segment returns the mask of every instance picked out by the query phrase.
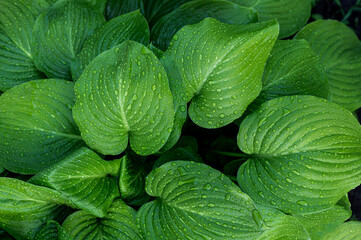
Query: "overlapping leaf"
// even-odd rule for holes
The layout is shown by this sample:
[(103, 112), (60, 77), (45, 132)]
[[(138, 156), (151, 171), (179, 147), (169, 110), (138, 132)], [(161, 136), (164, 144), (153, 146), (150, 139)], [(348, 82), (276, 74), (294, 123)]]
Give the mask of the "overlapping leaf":
[(222, 23), (214, 19), (208, 18), (197, 24), (183, 27), (174, 37), (162, 61), (166, 68), (171, 83), (171, 87), (176, 101), (177, 113), (186, 112), (182, 101), (190, 102), (189, 115), (193, 122), (202, 127), (209, 128), (216, 128), (224, 126), (239, 118), (247, 107), (258, 95), (261, 89), (261, 80), (266, 60), (278, 34), (278, 25), (276, 21), (244, 25), (244, 26)]
[(143, 1), (141, 0), (108, 0), (107, 3), (106, 15), (108, 20), (124, 14), (132, 12), (136, 10), (143, 10)]
[(240, 6), (240, 5), (224, 0), (197, 0), (195, 1), (191, 1), (184, 4), (172, 12), (163, 17), (156, 23), (152, 29), (152, 40), (154, 44), (162, 50), (166, 50), (167, 49), (172, 38), (183, 26), (197, 23), (206, 18), (211, 17), (223, 22), (231, 24), (244, 24), (253, 23), (258, 21), (258, 13), (252, 9)]
[(59, 0), (49, 8), (42, 12), (35, 22), (33, 31), (34, 41), (34, 62), (37, 68), (44, 72), (48, 77), (52, 77), (64, 79), (71, 79), (70, 66), (76, 55), (80, 50), (86, 38), (98, 27), (105, 23), (105, 19), (99, 9), (84, 1), (68, 0)]
[(330, 86), (330, 95), (329, 100), (334, 102), (343, 106), (351, 111), (355, 110), (361, 106), (361, 43), (352, 29), (340, 22), (332, 20), (319, 20), (309, 24), (300, 31), (295, 37), (299, 39), (306, 39), (309, 43), (314, 51), (318, 54), (321, 59), (322, 64), (325, 70)]
[(137, 213), (137, 220), (141, 230), (146, 239), (152, 240), (155, 239), (189, 239), (189, 235), (194, 239), (255, 239), (263, 230), (260, 225), (259, 213), (256, 209), (251, 199), (245, 194), (231, 181), (221, 173), (204, 164), (185, 161), (174, 161), (176, 162), (167, 163), (160, 167), (155, 169), (147, 176), (146, 185), (146, 192), (157, 199), (142, 206)]
[(106, 215), (108, 209), (113, 201), (119, 194), (116, 178), (119, 172), (120, 160), (106, 161), (102, 159), (94, 152), (87, 148), (81, 148), (58, 163), (35, 175), (30, 181), (36, 184), (50, 187), (60, 192), (69, 198), (79, 209), (83, 209), (98, 217), (102, 217)]
[(71, 66), (71, 70), (73, 79), (76, 80), (78, 79), (83, 71), (90, 62), (97, 56), (101, 53), (127, 40), (131, 40), (136, 41), (145, 45), (149, 44), (149, 29), (148, 24), (144, 18), (139, 11), (136, 11), (131, 13), (125, 14), (111, 20), (104, 25), (97, 29), (95, 31), (84, 43), (83, 47), (77, 56)]
[(267, 21), (275, 19), (279, 22), (280, 26), (280, 33), (279, 38), (283, 38), (291, 36), (304, 26), (307, 22), (310, 17), (311, 13), (311, 1), (309, 0), (270, 0), (229, 0), (241, 5), (253, 8), (259, 12), (260, 21)]
[(74, 103), (75, 97), (73, 89), (75, 84), (61, 80), (48, 79), (46, 80), (35, 80), (16, 86), (0, 96), (0, 165), (9, 170), (17, 173), (28, 174), (33, 174), (59, 161), (61, 157), (79, 148), (83, 143), (76, 125), (72, 117), (72, 106)]
[(138, 240), (142, 239), (137, 228), (135, 217), (136, 211), (128, 206), (120, 199), (116, 199), (113, 203), (105, 217), (101, 218), (97, 218), (85, 211), (79, 211), (72, 214), (65, 220), (62, 226), (74, 240), (92, 239), (103, 240), (101, 239), (114, 240), (122, 239), (127, 240)]
[(241, 150), (250, 155), (249, 160), (240, 167), (238, 174), (238, 182), (242, 190), (251, 196), (254, 201), (278, 208), (287, 213), (303, 213), (320, 211), (332, 206), (349, 191), (360, 184), (361, 162), (361, 127), (351, 112), (335, 104), (320, 98), (309, 96), (289, 96), (271, 100), (265, 103), (256, 111), (250, 115), (242, 122), (238, 136), (238, 144)]
[(127, 41), (103, 53), (94, 59), (86, 69), (76, 84), (75, 90), (78, 98), (73, 110), (74, 118), (78, 125), (85, 141), (89, 146), (104, 154), (116, 155), (124, 151), (130, 141), (131, 148), (139, 155), (149, 155), (158, 151), (166, 142), (171, 132), (174, 113), (173, 98), (169, 88), (166, 72), (156, 56), (147, 47), (132, 41)]
[(13, 1), (0, 1), (0, 71), (0, 91), (5, 91), (14, 86), (30, 80), (41, 78), (41, 73), (36, 69), (33, 63), (32, 42), (32, 30), (36, 17), (49, 5), (43, 0), (15, 0)]
[(33, 239), (35, 235), (47, 219), (53, 219), (57, 217), (64, 208), (65, 207), (60, 205), (67, 205), (72, 206), (71, 202), (59, 193), (57, 191), (43, 187), (37, 186), (12, 178), (0, 178), (0, 216), (1, 214), (0, 223), (2, 228), (18, 239)]

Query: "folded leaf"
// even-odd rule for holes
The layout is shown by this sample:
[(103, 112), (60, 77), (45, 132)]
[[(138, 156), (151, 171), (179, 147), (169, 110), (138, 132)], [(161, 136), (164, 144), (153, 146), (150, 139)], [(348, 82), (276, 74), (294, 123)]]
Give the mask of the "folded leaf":
[(85, 141), (89, 146), (104, 154), (115, 155), (124, 151), (130, 141), (131, 148), (139, 155), (149, 155), (158, 151), (165, 143), (171, 133), (174, 113), (173, 100), (169, 87), (166, 72), (156, 56), (147, 47), (132, 41), (127, 41), (106, 51), (94, 59), (86, 69), (76, 84), (75, 89), (78, 98), (73, 110), (74, 118), (78, 125)]
[(258, 21), (258, 13), (252, 9), (240, 6), (240, 5), (224, 0), (197, 0), (185, 3), (175, 10), (161, 18), (154, 26), (151, 33), (153, 43), (162, 50), (166, 50), (173, 36), (184, 26), (197, 23), (206, 18), (211, 17), (225, 23), (234, 24), (244, 24), (253, 23)]
[(107, 3), (106, 15), (108, 20), (124, 14), (132, 12), (136, 10), (143, 10), (143, 1), (141, 0), (108, 0)]
[(312, 48), (319, 56), (326, 73), (330, 86), (330, 95), (329, 100), (343, 106), (349, 110), (353, 111), (361, 107), (361, 42), (353, 31), (353, 30), (340, 22), (332, 20), (319, 20), (309, 24), (300, 31), (296, 36), (297, 39), (306, 39)]
[(87, 148), (81, 148), (58, 163), (36, 174), (30, 181), (35, 184), (50, 187), (58, 191), (68, 197), (74, 204), (77, 208), (86, 210), (95, 216), (102, 217), (106, 215), (108, 209), (113, 201), (119, 194), (116, 178), (119, 172), (120, 160), (106, 161), (102, 159), (94, 152)]
[(35, 240), (72, 240), (66, 231), (55, 221), (53, 221), (51, 220), (46, 223), (36, 235), (34, 239)]
[(68, 0), (59, 0), (49, 8), (42, 12), (35, 22), (33, 31), (34, 41), (34, 62), (36, 67), (45, 73), (48, 77), (66, 79), (71, 79), (70, 66), (76, 55), (80, 51), (85, 40), (95, 29), (105, 23), (104, 17), (99, 9), (84, 1)]
[(145, 18), (141, 14), (139, 11), (136, 11), (131, 13), (125, 14), (111, 20), (104, 25), (94, 31), (94, 33), (84, 42), (83, 47), (71, 65), (71, 69), (73, 80), (77, 80), (80, 76), (83, 71), (90, 62), (97, 56), (101, 53), (127, 40), (131, 40), (136, 41), (145, 45), (149, 44), (149, 28)]
[(138, 240), (142, 239), (137, 228), (135, 217), (136, 211), (127, 205), (120, 199), (116, 199), (110, 208), (107, 215), (103, 218), (97, 218), (85, 211), (79, 211), (72, 214), (65, 220), (62, 226), (74, 240), (92, 239), (103, 240), (101, 239), (108, 240)]
[(280, 26), (280, 33), (279, 38), (285, 38), (291, 36), (304, 26), (308, 21), (311, 15), (311, 0), (246, 0), (231, 0), (229, 1), (234, 2), (244, 6), (253, 8), (259, 12), (260, 21), (267, 21), (275, 19), (279, 22)]
[(302, 40), (281, 40), (276, 42), (267, 61), (265, 70), (263, 76), (263, 86), (259, 97), (255, 101), (255, 105), (259, 105), (268, 100), (287, 95), (311, 95), (324, 98), (328, 98), (328, 82), (318, 56), (314, 52), (306, 41)]
[(320, 240), (330, 240), (328, 239), (337, 240), (355, 240), (359, 239), (361, 232), (361, 222), (352, 221), (344, 223), (336, 228), (332, 231), (331, 231), (320, 238)]
[(288, 96), (271, 100), (265, 103), (256, 111), (251, 114), (241, 123), (238, 135), (238, 145), (243, 152), (251, 156), (238, 170), (238, 182), (242, 190), (249, 195), (255, 202), (269, 205), (279, 209), (286, 213), (300, 214), (321, 211), (331, 207), (349, 191), (360, 184), (361, 164), (361, 127), (351, 112), (333, 103), (323, 99), (311, 96)]
[(154, 169), (147, 177), (146, 182), (146, 192), (157, 199), (144, 205), (140, 208), (137, 214), (137, 220), (144, 237), (149, 240), (158, 239), (186, 239), (190, 236), (194, 239), (255, 239), (263, 230), (260, 225), (259, 213), (256, 209), (251, 199), (245, 194), (231, 181), (220, 172), (204, 164), (185, 161), (174, 161), (176, 162), (167, 163), (158, 168)]
[(25, 174), (33, 174), (59, 161), (60, 158), (84, 145), (72, 116), (72, 107), (75, 97), (73, 89), (75, 84), (63, 80), (47, 79), (45, 80), (35, 80), (16, 86), (0, 96), (0, 165), (13, 172)]
[(2, 178), (0, 180), (0, 226), (17, 239), (33, 239), (37, 232), (45, 222), (46, 220), (55, 218), (63, 211), (65, 207), (60, 205), (66, 205), (73, 206), (69, 200), (55, 190), (37, 186), (12, 178)]
[[(217, 128), (227, 125), (241, 116), (249, 104), (257, 97), (261, 90), (261, 80), (265, 63), (278, 34), (278, 25), (276, 21), (244, 25), (232, 25), (220, 22), (214, 19), (208, 18), (197, 24), (185, 26), (174, 36), (169, 48), (165, 53), (163, 62), (171, 82), (179, 91), (184, 87), (185, 95), (174, 93), (176, 99), (184, 99), (190, 103), (189, 110), (189, 115), (193, 122), (204, 128)], [(181, 110), (185, 110), (183, 105), (179, 104)]]

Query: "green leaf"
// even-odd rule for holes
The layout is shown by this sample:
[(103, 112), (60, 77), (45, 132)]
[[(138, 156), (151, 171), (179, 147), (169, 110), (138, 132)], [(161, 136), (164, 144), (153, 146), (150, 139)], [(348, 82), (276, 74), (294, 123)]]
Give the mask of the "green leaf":
[(237, 139), (239, 148), (251, 157), (238, 170), (238, 183), (243, 191), (249, 195), (255, 202), (265, 204), (279, 209), (286, 213), (300, 214), (321, 211), (332, 206), (349, 191), (360, 184), (361, 162), (361, 127), (351, 112), (327, 100), (311, 96), (288, 96), (271, 100), (263, 104), (258, 110), (247, 117), (241, 124)]
[(169, 87), (166, 72), (157, 58), (151, 51), (141, 44), (131, 41), (127, 41), (103, 53), (94, 59), (86, 69), (76, 84), (75, 89), (78, 98), (73, 110), (74, 118), (78, 125), (85, 141), (89, 146), (104, 154), (115, 155), (124, 151), (130, 141), (131, 148), (139, 155), (149, 155), (158, 151), (165, 143), (171, 133), (174, 113), (173, 100)]
[(72, 117), (72, 107), (75, 97), (73, 89), (75, 84), (63, 80), (48, 79), (44, 80), (35, 80), (16, 86), (0, 96), (0, 165), (5, 168), (13, 172), (24, 174), (33, 174), (59, 161), (61, 157), (81, 147), (83, 143), (76, 125)]
[(135, 217), (136, 211), (127, 205), (120, 199), (116, 199), (110, 208), (107, 215), (103, 218), (98, 218), (85, 211), (78, 211), (69, 216), (64, 222), (62, 226), (74, 240), (92, 239), (103, 240), (101, 239), (114, 240), (122, 239), (127, 240), (135, 240), (142, 239), (137, 228)]
[(149, 38), (150, 34), (148, 24), (146, 20), (143, 16), (139, 11), (136, 11), (131, 13), (125, 14), (111, 20), (104, 25), (94, 31), (94, 33), (84, 42), (82, 50), (77, 55), (74, 61), (71, 65), (71, 70), (74, 81), (78, 79), (83, 71), (93, 59), (101, 53), (127, 40), (131, 40), (136, 41), (145, 45), (149, 44)]
[(120, 165), (120, 160), (106, 161), (102, 159), (94, 152), (87, 148), (81, 148), (58, 163), (36, 174), (30, 181), (35, 184), (49, 187), (55, 189), (69, 198), (77, 208), (86, 210), (95, 216), (102, 217), (106, 215), (108, 209), (115, 198), (119, 196), (119, 192), (117, 188), (117, 177)]
[(346, 194), (342, 199), (338, 201), (336, 205), (322, 211), (314, 213), (299, 215), (295, 216), (302, 224), (308, 232), (313, 239), (321, 239), (323, 234), (331, 229), (333, 229), (340, 225), (351, 217), (352, 213), (350, 203)]
[(100, 11), (86, 2), (73, 0), (60, 0), (42, 13), (37, 19), (34, 25), (33, 33), (34, 39), (34, 62), (36, 67), (45, 73), (48, 77), (66, 79), (71, 79), (70, 66), (76, 55), (80, 51), (85, 40), (95, 29), (105, 23), (104, 17)]
[(119, 177), (119, 181), (120, 197), (127, 203), (133, 205), (141, 205), (148, 201), (149, 197), (145, 191), (145, 178), (148, 172), (147, 166), (146, 159), (140, 157), (135, 155), (136, 154), (131, 154), (127, 153), (121, 160), (121, 164)]
[(0, 216), (1, 214), (0, 223), (1, 227), (17, 239), (33, 239), (38, 230), (39, 230), (46, 220), (55, 218), (63, 211), (65, 207), (59, 205), (67, 205), (72, 206), (71, 202), (57, 191), (43, 187), (37, 186), (12, 178), (6, 178), (2, 177), (0, 180)]
[(306, 39), (312, 48), (319, 56), (326, 73), (330, 86), (330, 95), (329, 100), (343, 106), (352, 112), (361, 106), (361, 44), (353, 30), (340, 22), (332, 20), (319, 20), (309, 24), (300, 31), (296, 36), (297, 39)]
[(224, 0), (199, 0), (188, 2), (182, 5), (177, 9), (161, 18), (154, 26), (151, 33), (153, 43), (162, 50), (166, 50), (173, 36), (184, 26), (197, 23), (206, 18), (211, 17), (225, 23), (234, 24), (244, 24), (253, 23), (258, 21), (258, 13), (252, 9), (240, 6), (240, 5)]
[(258, 220), (259, 213), (256, 209), (251, 199), (245, 194), (231, 181), (220, 172), (204, 164), (185, 161), (177, 161), (165, 164), (159, 168), (154, 169), (147, 177), (146, 182), (146, 192), (157, 199), (144, 205), (140, 208), (137, 214), (137, 220), (141, 230), (146, 239), (189, 239), (188, 235), (194, 239), (255, 239), (262, 231)]
[[(261, 90), (261, 81), (265, 63), (278, 34), (278, 25), (276, 21), (244, 25), (232, 25), (220, 22), (214, 19), (208, 18), (197, 24), (183, 27), (173, 38), (170, 48), (166, 51), (163, 61), (172, 86), (176, 86), (176, 90), (184, 88), (185, 97), (180, 93), (174, 93), (175, 100), (182, 99), (190, 103), (189, 110), (189, 115), (193, 122), (204, 128), (218, 128), (226, 125), (240, 117), (250, 103), (257, 97)], [(185, 112), (184, 105), (176, 103), (181, 111)]]
[(60, 226), (58, 222), (51, 220), (46, 223), (36, 235), (34, 239), (35, 240), (72, 240), (66, 231)]
[(259, 15), (260, 21), (267, 21), (275, 19), (279, 22), (280, 27), (280, 31), (279, 38), (285, 38), (291, 36), (304, 26), (308, 21), (311, 15), (311, 0), (294, 1), (296, 0), (231, 0), (229, 1), (234, 2), (244, 6), (253, 8), (258, 11)]
[(318, 56), (313, 51), (307, 42), (303, 40), (281, 40), (276, 42), (267, 61), (265, 70), (263, 76), (263, 86), (259, 97), (255, 100), (255, 104), (260, 105), (268, 100), (287, 95), (296, 95), (300, 94), (305, 95), (311, 95), (324, 98), (328, 98), (328, 82)]
[(331, 240), (329, 239), (336, 240), (356, 240), (360, 238), (361, 232), (361, 222), (351, 221), (342, 224), (333, 230), (323, 236), (320, 240)]
[(139, 10), (143, 10), (143, 1), (141, 0), (108, 0), (107, 3), (106, 15), (108, 20), (124, 14), (132, 12), (139, 9)]

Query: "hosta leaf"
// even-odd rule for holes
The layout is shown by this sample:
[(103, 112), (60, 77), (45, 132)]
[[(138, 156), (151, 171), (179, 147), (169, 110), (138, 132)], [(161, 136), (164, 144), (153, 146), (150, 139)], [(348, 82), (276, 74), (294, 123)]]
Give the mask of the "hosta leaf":
[(172, 38), (183, 26), (197, 23), (206, 18), (211, 17), (223, 22), (233, 24), (244, 24), (253, 23), (258, 21), (258, 13), (252, 9), (240, 6), (240, 5), (224, 0), (198, 0), (196, 1), (191, 1), (184, 4), (172, 12), (163, 17), (156, 23), (152, 29), (152, 40), (154, 44), (162, 50), (166, 50), (167, 49)]
[(116, 199), (110, 208), (107, 215), (102, 218), (98, 218), (85, 211), (78, 211), (69, 216), (64, 222), (62, 226), (74, 240), (92, 239), (103, 240), (116, 240), (120, 239), (125, 240), (135, 240), (142, 239), (138, 231), (135, 219), (136, 211), (128, 206), (120, 199)]
[(141, 205), (149, 200), (149, 196), (146, 193), (144, 188), (145, 184), (145, 178), (148, 172), (149, 172), (146, 164), (145, 159), (135, 155), (136, 154), (131, 154), (127, 153), (121, 160), (121, 163), (119, 177), (119, 182), (120, 196), (123, 200), (129, 204), (134, 205)]
[(69, 0), (60, 0), (42, 13), (37, 19), (34, 25), (33, 33), (34, 39), (34, 62), (37, 68), (45, 73), (48, 77), (52, 77), (64, 79), (71, 79), (70, 66), (76, 55), (80, 50), (85, 40), (95, 29), (103, 24), (105, 20), (101, 12), (89, 3), (83, 1)]
[(72, 240), (66, 231), (55, 221), (53, 221), (51, 220), (46, 223), (36, 235), (34, 239), (35, 240)]
[(72, 75), (74, 80), (78, 79), (83, 71), (90, 62), (97, 56), (101, 53), (127, 40), (133, 40), (146, 45), (149, 43), (149, 28), (145, 18), (141, 14), (139, 11), (136, 11), (131, 13), (125, 14), (111, 20), (104, 25), (94, 31), (94, 33), (85, 41), (82, 49), (76, 57), (74, 61), (71, 66)]
[(295, 216), (302, 224), (308, 232), (313, 239), (321, 239), (321, 236), (331, 229), (333, 229), (340, 225), (344, 222), (351, 217), (352, 213), (350, 207), (350, 203), (346, 195), (336, 205), (322, 211), (314, 213), (299, 215)]
[(288, 96), (271, 100), (265, 103), (256, 111), (251, 114), (241, 123), (238, 135), (238, 145), (243, 152), (250, 155), (248, 161), (241, 166), (238, 173), (238, 182), (242, 190), (251, 196), (254, 201), (272, 206), (281, 210), (286, 213), (307, 213), (321, 211), (332, 206), (349, 191), (359, 185), (361, 181), (360, 175), (361, 171), (361, 127), (351, 112), (333, 103), (323, 99), (311, 96)]
[(276, 42), (267, 61), (265, 70), (263, 76), (263, 86), (260, 95), (256, 100), (259, 105), (268, 100), (286, 95), (296, 95), (300, 94), (307, 95), (312, 95), (324, 98), (328, 98), (328, 82), (318, 56), (313, 51), (305, 40), (281, 40)]
[(320, 240), (331, 240), (329, 239), (336, 240), (356, 240), (360, 238), (361, 232), (361, 222), (351, 221), (342, 224), (333, 230), (321, 237)]
[(59, 161), (61, 157), (79, 148), (83, 143), (78, 130), (72, 117), (72, 107), (75, 97), (73, 89), (75, 84), (62, 80), (49, 79), (45, 80), (35, 80), (16, 86), (0, 96), (0, 165), (9, 170), (17, 173), (28, 174), (33, 174)]
[(303, 1), (295, 0), (233, 0), (229, 0), (231, 1), (240, 4), (240, 5), (253, 8), (259, 12), (260, 21), (267, 21), (275, 19), (279, 22), (280, 26), (280, 33), (279, 38), (283, 38), (291, 36), (304, 26), (307, 22), (310, 17), (311, 13), (311, 0), (301, 0)]
[(309, 24), (300, 31), (295, 37), (299, 39), (306, 39), (312, 48), (319, 56), (326, 73), (330, 86), (330, 95), (329, 100), (334, 102), (343, 106), (351, 111), (355, 110), (361, 106), (361, 44), (353, 30), (340, 22), (332, 20), (319, 20)]
[(69, 200), (56, 191), (48, 188), (37, 186), (12, 178), (0, 178), (0, 226), (17, 239), (33, 239), (35, 235), (47, 219), (55, 219), (64, 209), (64, 204), (72, 206)]
[(97, 56), (88, 66), (76, 84), (75, 89), (78, 98), (73, 110), (74, 118), (80, 129), (85, 142), (91, 147), (104, 154), (115, 155), (124, 151), (130, 141), (131, 148), (139, 155), (149, 155), (159, 150), (164, 144), (172, 130), (172, 123), (174, 114), (173, 99), (169, 87), (166, 73), (162, 65), (153, 53), (143, 45), (132, 41), (127, 41)]
[[(193, 122), (202, 127), (209, 128), (216, 128), (224, 126), (239, 118), (247, 107), (258, 95), (261, 89), (261, 80), (266, 60), (278, 34), (278, 25), (276, 21), (244, 25), (232, 25), (220, 22), (214, 19), (208, 18), (197, 24), (185, 26), (174, 36), (170, 47), (165, 54), (164, 60), (171, 82), (176, 82), (171, 84), (178, 85), (182, 82), (186, 96), (182, 97), (191, 102), (189, 108), (189, 115)], [(175, 93), (175, 99), (181, 98)]]
[(263, 231), (259, 224), (259, 213), (256, 209), (251, 199), (245, 194), (231, 181), (220, 172), (204, 164), (185, 161), (175, 161), (164, 165), (155, 169), (147, 176), (146, 183), (146, 192), (157, 199), (142, 206), (137, 213), (137, 220), (141, 230), (146, 239), (190, 239), (189, 236), (193, 239), (254, 239)]
[(117, 187), (117, 177), (120, 165), (120, 160), (106, 161), (102, 159), (94, 152), (87, 148), (81, 148), (58, 163), (36, 174), (30, 181), (36, 184), (50, 187), (60, 192), (69, 198), (77, 208), (83, 209), (96, 216), (101, 217), (105, 216), (109, 207), (113, 201), (119, 194)]
[(127, 13), (132, 12), (139, 9), (139, 10), (143, 10), (143, 1), (141, 0), (108, 0), (107, 3), (106, 15), (108, 20)]

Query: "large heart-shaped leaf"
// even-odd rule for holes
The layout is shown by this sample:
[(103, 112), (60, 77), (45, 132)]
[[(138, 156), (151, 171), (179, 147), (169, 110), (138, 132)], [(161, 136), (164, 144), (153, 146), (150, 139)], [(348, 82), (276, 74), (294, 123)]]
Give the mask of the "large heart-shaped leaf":
[(89, 64), (76, 84), (75, 89), (78, 98), (73, 110), (74, 118), (78, 125), (85, 141), (89, 146), (104, 154), (116, 155), (124, 151), (130, 141), (131, 148), (139, 155), (150, 155), (159, 150), (167, 140), (171, 132), (174, 113), (173, 98), (169, 88), (166, 72), (156, 56), (147, 47), (132, 41), (127, 41), (103, 53), (97, 57)]
[(14, 86), (30, 80), (41, 78), (42, 75), (35, 67), (32, 60), (33, 56), (31, 44), (32, 44), (32, 29), (36, 18), (48, 5), (44, 0), (15, 0), (13, 1), (0, 1), (0, 71), (0, 91), (5, 91)]
[(40, 14), (35, 23), (33, 31), (34, 41), (34, 62), (37, 68), (44, 72), (49, 77), (65, 79), (71, 79), (70, 66), (76, 55), (80, 50), (86, 38), (98, 27), (105, 23), (104, 17), (98, 9), (85, 1), (67, 0), (60, 0)]
[(94, 152), (87, 148), (81, 148), (58, 163), (36, 174), (30, 181), (36, 184), (50, 187), (60, 192), (69, 198), (77, 208), (86, 210), (90, 213), (98, 217), (102, 217), (106, 215), (108, 209), (113, 201), (119, 194), (116, 178), (119, 172), (120, 160), (106, 161), (102, 159)]
[(341, 105), (350, 110), (353, 111), (361, 106), (361, 43), (354, 31), (342, 23), (334, 20), (319, 20), (309, 24), (300, 31), (295, 37), (299, 39), (306, 39), (321, 59), (322, 64), (326, 72), (330, 86), (330, 95), (329, 100)]
[(282, 96), (289, 95), (298, 95), (296, 94), (319, 96), (317, 97), (328, 98), (328, 82), (318, 56), (314, 52), (305, 40), (281, 40), (276, 42), (267, 61), (265, 70), (263, 76), (263, 85), (261, 93), (255, 101), (255, 105), (259, 105), (268, 100)]
[(238, 182), (242, 190), (251, 196), (254, 201), (278, 208), (287, 213), (304, 213), (321, 211), (332, 206), (349, 191), (361, 183), (361, 127), (351, 112), (327, 100), (311, 96), (288, 96), (271, 100), (265, 103), (256, 111), (251, 114), (241, 123), (238, 135), (238, 145), (241, 150), (251, 156), (238, 170)]
[(84, 42), (82, 50), (77, 55), (74, 62), (71, 65), (71, 69), (73, 80), (77, 80), (80, 76), (83, 71), (90, 62), (97, 56), (101, 53), (127, 40), (131, 40), (136, 41), (145, 45), (149, 43), (150, 34), (148, 24), (146, 20), (143, 16), (139, 11), (136, 11), (131, 13), (125, 14), (111, 20), (104, 25), (94, 31), (94, 33)]
[(74, 84), (63, 80), (48, 79), (46, 80), (35, 80), (16, 86), (0, 96), (0, 165), (9, 170), (17, 173), (28, 174), (33, 174), (59, 161), (61, 157), (81, 147), (83, 143), (76, 125), (72, 117), (72, 106), (75, 100), (74, 89)]
[(108, 0), (107, 3), (106, 15), (108, 20), (127, 13), (132, 12), (139, 9), (139, 10), (143, 10), (143, 1), (141, 0)]
[(255, 239), (263, 230), (260, 225), (259, 214), (254, 205), (252, 200), (245, 194), (230, 180), (220, 172), (204, 164), (185, 161), (174, 161), (176, 162), (167, 163), (160, 167), (155, 169), (147, 176), (146, 183), (146, 192), (157, 199), (142, 206), (137, 213), (137, 220), (141, 230), (146, 239), (152, 240), (155, 239), (189, 239), (189, 235), (194, 239)]
[[(276, 21), (244, 25), (232, 25), (220, 22), (214, 19), (208, 18), (197, 24), (185, 26), (173, 37), (170, 48), (166, 51), (163, 61), (171, 82), (178, 89), (184, 88), (185, 96), (175, 93), (175, 99), (184, 99), (188, 102), (191, 101), (189, 108), (189, 115), (193, 122), (202, 127), (209, 128), (216, 128), (224, 126), (239, 118), (250, 103), (257, 97), (261, 90), (261, 81), (265, 63), (278, 34), (278, 25)], [(180, 108), (185, 106), (179, 104)]]
[(101, 218), (97, 218), (85, 211), (79, 211), (72, 214), (65, 220), (62, 226), (74, 240), (92, 239), (103, 240), (138, 240), (142, 239), (137, 228), (135, 217), (136, 211), (125, 204), (122, 200), (116, 198), (105, 217)]
[(267, 21), (275, 19), (279, 22), (280, 26), (280, 33), (279, 38), (285, 38), (291, 36), (304, 26), (307, 22), (310, 17), (311, 13), (311, 0), (246, 0), (229, 0), (241, 5), (253, 8), (259, 12), (260, 21)]
[(64, 206), (60, 205), (66, 205), (73, 206), (69, 200), (59, 193), (57, 191), (43, 187), (37, 186), (12, 178), (0, 178), (0, 216), (1, 214), (0, 223), (1, 227), (17, 239), (33, 239), (35, 235), (47, 219), (54, 219), (64, 210)]
[(184, 4), (172, 12), (163, 17), (156, 23), (152, 29), (152, 40), (154, 44), (162, 50), (166, 50), (167, 49), (172, 38), (176, 32), (186, 25), (195, 24), (208, 17), (214, 18), (222, 22), (233, 24), (244, 24), (253, 23), (258, 21), (258, 13), (250, 8), (243, 7), (237, 4), (224, 0), (198, 0), (194, 1), (191, 1)]

